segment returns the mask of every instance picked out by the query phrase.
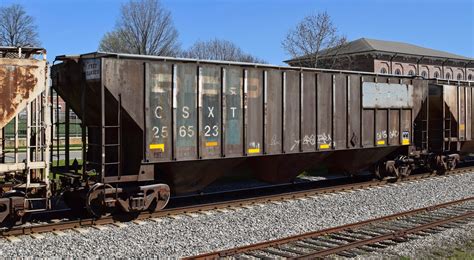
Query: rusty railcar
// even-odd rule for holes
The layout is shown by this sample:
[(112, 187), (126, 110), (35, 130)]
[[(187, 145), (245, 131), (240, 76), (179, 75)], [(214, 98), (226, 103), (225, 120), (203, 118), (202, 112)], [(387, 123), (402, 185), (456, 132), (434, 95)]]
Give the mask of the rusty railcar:
[[(40, 48), (32, 48), (0, 47), (0, 130), (2, 134), (0, 144), (0, 223), (15, 221), (25, 213), (49, 209), (50, 188), (49, 183), (49, 152), (50, 140), (48, 102), (48, 89), (46, 85), (48, 74), (45, 49)], [(25, 136), (19, 137), (19, 120), (23, 122)], [(9, 124), (11, 131), (7, 133), (6, 128)]]
[[(474, 122), (472, 118), (473, 114), (473, 98), (474, 96), (472, 82), (461, 81), (437, 80), (431, 80), (429, 87), (429, 129), (428, 133), (429, 137), (427, 139), (430, 152), (441, 155), (438, 159), (438, 163), (445, 168), (454, 168), (457, 160), (455, 160), (458, 152), (463, 156), (472, 155), (474, 152)], [(450, 157), (445, 155), (450, 152), (455, 154)]]
[(54, 66), (53, 86), (88, 126), (88, 148), (85, 158), (90, 164), (85, 166), (86, 170), (95, 168), (101, 182), (115, 184), (121, 183), (161, 181), (170, 185), (176, 194), (199, 189), (227, 172), (237, 169), (247, 169), (261, 179), (277, 182), (291, 180), (303, 171), (322, 165), (334, 169), (356, 173), (398, 152), (406, 154), (422, 145), (414, 142), (414, 120), (427, 120), (427, 109), (423, 109), (428, 93), (428, 81), (409, 77), (377, 75), (371, 73), (293, 68), (254, 64), (205, 61), (134, 55), (103, 53), (92, 53), (79, 56), (59, 56), (61, 63)]

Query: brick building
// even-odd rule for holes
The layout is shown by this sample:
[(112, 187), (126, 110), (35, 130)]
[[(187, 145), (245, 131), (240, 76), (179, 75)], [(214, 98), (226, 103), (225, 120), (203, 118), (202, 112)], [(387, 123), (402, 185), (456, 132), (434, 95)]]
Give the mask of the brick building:
[[(405, 43), (362, 38), (348, 43), (337, 50), (331, 49), (321, 51), (317, 67), (326, 68), (374, 72), (384, 74), (411, 75), (418, 75), (427, 78), (438, 78), (460, 80), (474, 80), (474, 59), (442, 51), (435, 50)], [(309, 59), (304, 57), (299, 58), (286, 61), (290, 66), (304, 66), (315, 67), (308, 63)]]

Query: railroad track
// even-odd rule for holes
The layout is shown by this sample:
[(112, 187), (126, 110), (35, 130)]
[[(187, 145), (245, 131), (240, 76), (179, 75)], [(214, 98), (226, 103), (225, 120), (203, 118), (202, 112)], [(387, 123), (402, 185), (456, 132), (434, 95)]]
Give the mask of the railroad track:
[[(188, 215), (193, 217), (201, 213), (206, 214), (206, 212), (218, 210), (225, 211), (248, 207), (261, 206), (265, 203), (275, 203), (279, 204), (283, 201), (315, 197), (319, 195), (365, 189), (387, 185), (394, 183), (394, 180), (372, 180), (350, 184), (339, 185), (330, 187), (288, 192), (270, 195), (227, 201), (186, 206), (167, 209), (153, 213), (145, 212), (133, 215), (129, 214), (119, 214), (98, 219), (92, 218), (83, 218), (68, 220), (56, 220), (46, 223), (36, 223), (13, 227), (6, 229), (0, 229), (0, 237), (4, 237), (13, 241), (15, 236), (26, 235), (32, 235), (40, 233), (57, 231), (87, 227), (98, 227), (104, 225), (115, 224), (123, 222), (147, 220), (160, 221), (164, 217), (175, 217), (181, 215)], [(432, 173), (410, 175), (396, 182), (401, 183), (421, 180), (434, 177), (443, 177)], [(448, 175), (453, 175), (474, 172), (474, 167), (465, 167), (451, 171)]]
[(242, 259), (255, 258), (263, 258), (270, 259), (279, 258), (302, 259), (314, 259), (336, 255), (346, 257), (352, 257), (369, 253), (394, 243), (406, 242), (414, 236), (423, 236), (438, 232), (444, 229), (457, 227), (470, 221), (474, 220), (474, 197), (468, 198), (428, 207), (342, 226), (261, 243), (190, 257), (186, 259), (216, 259), (221, 257)]

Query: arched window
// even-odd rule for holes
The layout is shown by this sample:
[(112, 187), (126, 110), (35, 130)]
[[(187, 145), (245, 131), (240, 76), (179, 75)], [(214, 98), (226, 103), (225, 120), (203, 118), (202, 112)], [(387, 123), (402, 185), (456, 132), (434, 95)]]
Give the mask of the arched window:
[(381, 68), (380, 73), (383, 74), (387, 74), (387, 72), (386, 68), (382, 67), (384, 68)]
[(395, 71), (395, 75), (401, 75), (401, 73), (400, 69), (397, 68)]
[(468, 76), (468, 80), (472, 80), (473, 79), (472, 74), (469, 74)]
[(446, 77), (444, 78), (448, 79), (451, 79), (451, 75), (448, 71), (448, 73), (446, 73)]
[(421, 76), (424, 78), (428, 78), (427, 72), (426, 71), (422, 71)]
[(436, 78), (439, 78), (439, 72), (436, 71), (434, 74), (435, 79)]
[(463, 74), (459, 73), (457, 75), (457, 80), (462, 80), (462, 75)]
[(410, 70), (408, 73), (409, 76), (414, 76), (415, 74), (413, 70)]

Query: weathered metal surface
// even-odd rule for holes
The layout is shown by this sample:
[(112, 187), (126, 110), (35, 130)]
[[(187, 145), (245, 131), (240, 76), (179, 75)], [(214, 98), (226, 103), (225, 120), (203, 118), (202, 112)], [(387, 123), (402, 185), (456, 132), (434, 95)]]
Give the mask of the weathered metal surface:
[(266, 79), (265, 98), (265, 150), (267, 154), (277, 154), (281, 153), (282, 149), (282, 141), (283, 137), (282, 124), (282, 110), (283, 106), (282, 91), (283, 81), (281, 71), (275, 70), (269, 70), (265, 75)]
[(16, 116), (19, 112), (25, 108), (27, 103), (38, 97), (39, 94), (45, 90), (46, 68), (46, 61), (30, 59), (10, 59), (5, 58), (0, 60), (0, 128), (2, 128)]
[(172, 80), (173, 74), (172, 69), (172, 64), (168, 64), (164, 63), (160, 64), (152, 63), (146, 63), (146, 87), (145, 91), (146, 99), (146, 106), (145, 111), (147, 120), (146, 125), (148, 129), (147, 136), (146, 148), (147, 152), (146, 159), (151, 162), (170, 160), (172, 159), (172, 104), (172, 92), (173, 84)]
[(363, 108), (398, 108), (403, 107), (405, 108), (413, 106), (413, 85), (396, 84), (382, 83), (368, 82), (364, 82), (363, 87)]
[(302, 72), (301, 77), (301, 119), (301, 130), (302, 142), (301, 147), (303, 152), (315, 151), (317, 146), (316, 119), (316, 74), (311, 72)]
[(284, 73), (283, 92), (283, 147), (285, 153), (291, 153), (300, 152), (301, 150), (302, 139), (300, 135), (300, 95), (301, 91), (300, 86), (300, 81), (301, 81), (299, 72), (293, 71), (289, 71)]
[(260, 69), (246, 69), (244, 72), (244, 94), (245, 96), (244, 101), (245, 113), (244, 111), (245, 119), (244, 133), (245, 147), (245, 154), (250, 156), (262, 154), (263, 152), (263, 71)]
[[(98, 85), (105, 85), (108, 97), (112, 99), (122, 95), (124, 115), (124, 154), (126, 160), (123, 180), (167, 179), (172, 185), (172, 190), (187, 191), (201, 188), (218, 177), (241, 168), (265, 180), (278, 181), (288, 181), (303, 171), (321, 166), (348, 171), (357, 171), (369, 166), (401, 147), (412, 144), (414, 119), (421, 108), (424, 86), (413, 79), (390, 76), (361, 75), (357, 73), (241, 65), (174, 60), (164, 60), (104, 57), (101, 63), (101, 81), (85, 79), (88, 92), (93, 94)], [(405, 86), (407, 102), (389, 104), (380, 99), (385, 95), (391, 95), (393, 86), (397, 89)], [(382, 93), (374, 93), (377, 106), (364, 106), (364, 87), (371, 86)], [(88, 110), (97, 108), (95, 96), (85, 101)], [(154, 164), (154, 169), (142, 175), (140, 165)], [(114, 106), (110, 106), (107, 118), (115, 118)], [(340, 167), (342, 159), (347, 167)], [(68, 70), (61, 72), (63, 79)], [(372, 152), (360, 152), (370, 148)], [(94, 118), (88, 124), (94, 124)]]
[(175, 158), (180, 160), (187, 159), (198, 159), (198, 152), (197, 141), (199, 133), (198, 130), (197, 118), (198, 114), (197, 105), (198, 98), (197, 91), (197, 66), (194, 64), (181, 64), (175, 65), (176, 85), (173, 99), (173, 104), (175, 123), (175, 138), (174, 142), (176, 147), (175, 154)]
[(200, 137), (200, 156), (205, 159), (216, 158), (221, 157), (222, 144), (221, 113), (222, 108), (221, 101), (221, 68), (213, 66), (204, 66), (199, 68), (199, 109), (200, 117), (199, 115), (200, 123), (199, 131)]
[(243, 88), (244, 84), (243, 73), (241, 69), (232, 67), (224, 67), (222, 71), (224, 95), (223, 96), (223, 104), (225, 108), (223, 110), (223, 117), (224, 125), (223, 123), (224, 137), (224, 157), (234, 157), (243, 155)]

